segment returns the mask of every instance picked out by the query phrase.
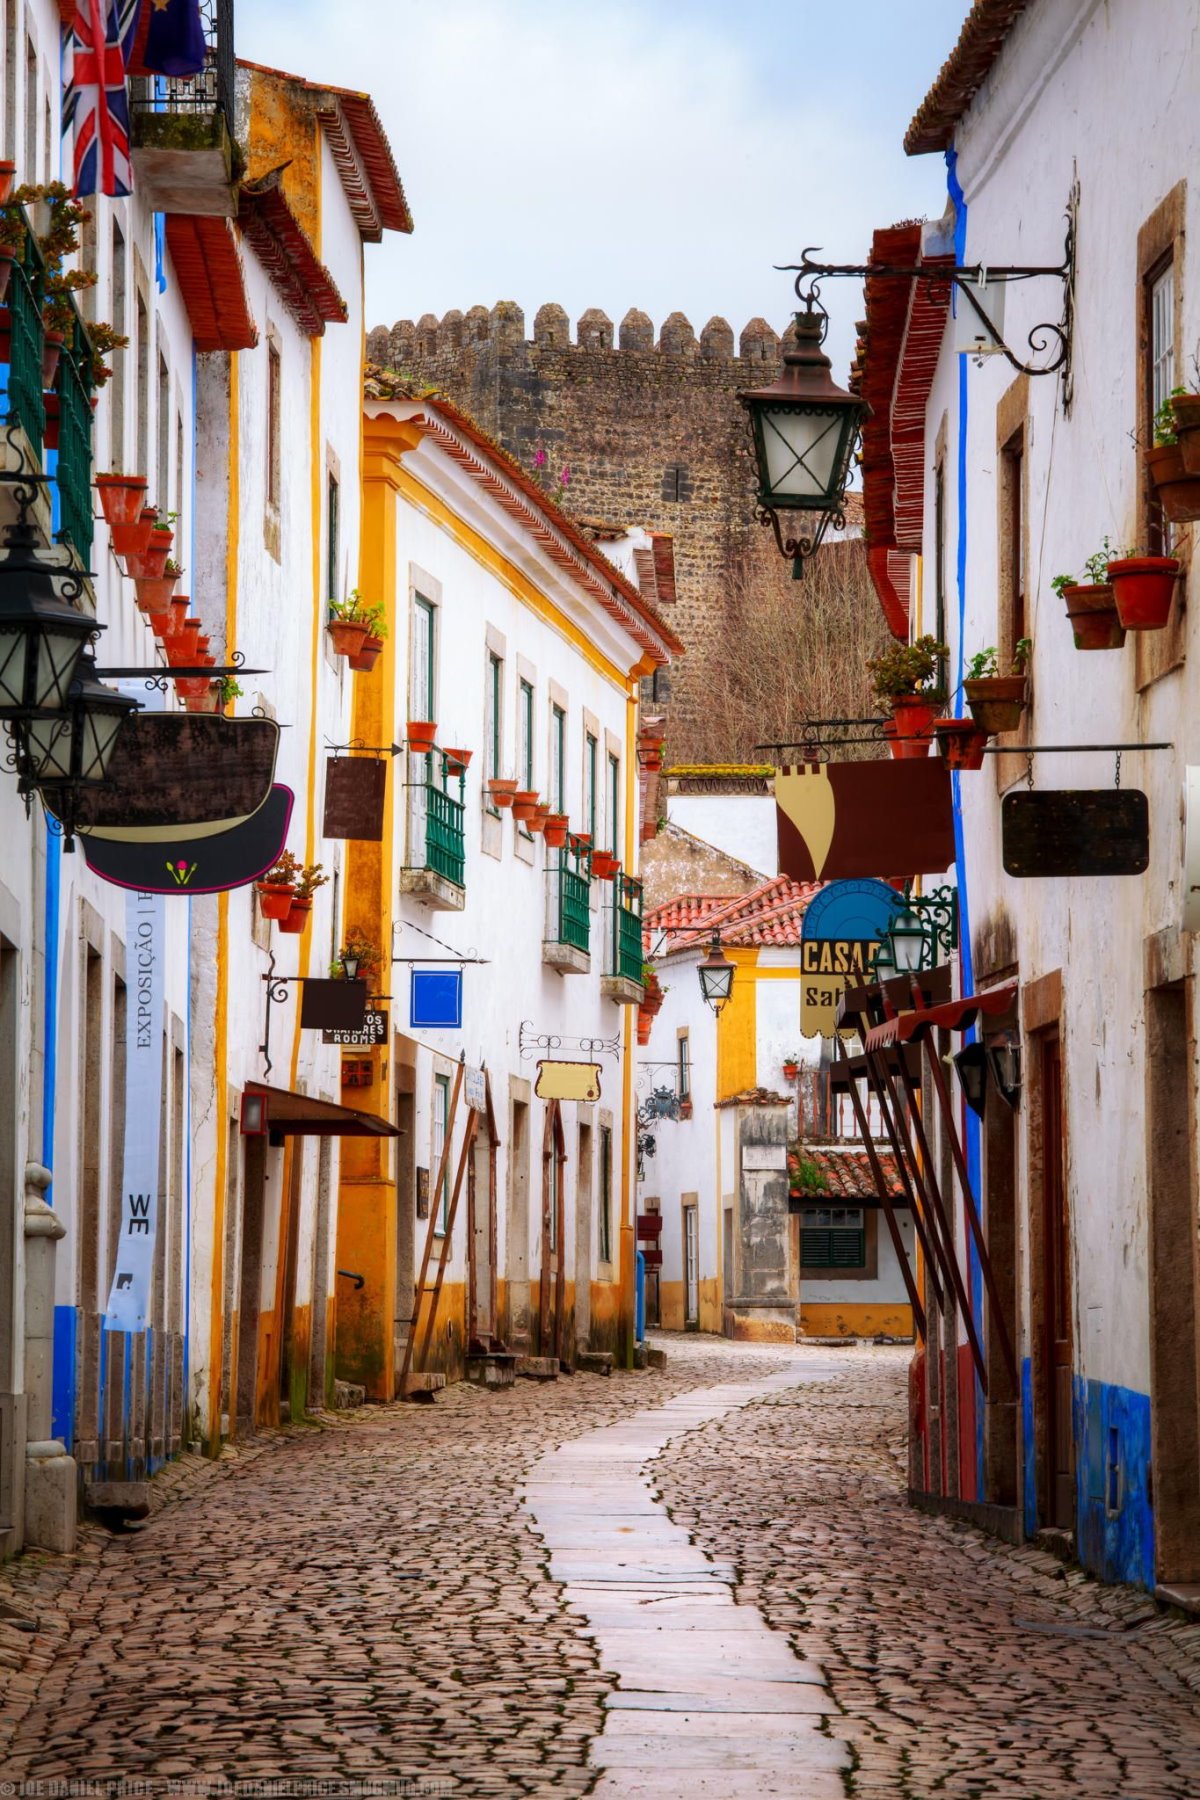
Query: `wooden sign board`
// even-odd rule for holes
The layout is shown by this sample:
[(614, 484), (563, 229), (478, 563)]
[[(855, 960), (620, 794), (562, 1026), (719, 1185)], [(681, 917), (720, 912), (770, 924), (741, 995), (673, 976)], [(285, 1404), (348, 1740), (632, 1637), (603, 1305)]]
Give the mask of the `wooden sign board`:
[(302, 1029), (317, 1029), (334, 1032), (353, 1033), (361, 1030), (364, 1021), (367, 986), (365, 982), (334, 979), (306, 979), (301, 986), (301, 1003), (300, 1024)]
[(648, 1240), (656, 1243), (661, 1234), (662, 1226), (662, 1215), (657, 1213), (636, 1215), (636, 1235), (639, 1242)]
[(535, 1094), (541, 1099), (589, 1102), (598, 1100), (601, 1096), (601, 1064), (573, 1061), (539, 1060)]
[(464, 1071), (464, 1079), (463, 1094), (466, 1105), (472, 1110), (481, 1114), (486, 1113), (487, 1101), (487, 1091), (486, 1076), (483, 1068), (472, 1068), (468, 1066)]
[(159, 831), (172, 838), (184, 835), (188, 827), (220, 822), (220, 828), (231, 827), (259, 811), (272, 789), (280, 726), (274, 720), (201, 714), (148, 712), (129, 716), (121, 726), (105, 783), (78, 789), (76, 827), (119, 837)]
[(328, 838), (378, 842), (382, 840), (388, 764), (380, 757), (329, 757), (326, 762), (323, 835)]
[(775, 778), (780, 873), (802, 882), (946, 872), (954, 862), (955, 851), (950, 774), (940, 756), (921, 759), (810, 765), (781, 769)]
[(1110, 877), (1143, 874), (1149, 864), (1149, 822), (1147, 797), (1140, 789), (1054, 790), (1012, 791), (1003, 797), (1001, 818), (1003, 866), (1007, 874), (1020, 878), (1083, 876)]
[(663, 1262), (663, 1251), (659, 1248), (645, 1245), (640, 1247), (644, 1265), (648, 1269), (661, 1267)]

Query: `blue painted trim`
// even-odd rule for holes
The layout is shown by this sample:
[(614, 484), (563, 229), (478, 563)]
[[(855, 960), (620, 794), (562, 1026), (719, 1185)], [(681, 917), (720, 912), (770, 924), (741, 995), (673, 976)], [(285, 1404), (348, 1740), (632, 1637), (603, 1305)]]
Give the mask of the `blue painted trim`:
[(54, 1311), (52, 1386), (52, 1435), (63, 1442), (68, 1452), (72, 1451), (75, 1439), (75, 1378), (78, 1316), (74, 1305), (57, 1305)]
[(1033, 1537), (1038, 1529), (1037, 1476), (1034, 1417), (1034, 1407), (1031, 1358), (1025, 1357), (1021, 1365), (1022, 1488), (1024, 1533), (1028, 1537)]
[[(46, 864), (43, 941), (45, 946), (42, 1135), (42, 1159), (44, 1166), (54, 1171), (57, 1079), (58, 999), (60, 942), (62, 838), (59, 834), (46, 829)], [(53, 1204), (53, 1184), (45, 1192), (46, 1202)]]
[(1117, 1385), (1091, 1381), (1077, 1374), (1072, 1383), (1072, 1424), (1076, 1449), (1076, 1504), (1078, 1552), (1081, 1564), (1107, 1582), (1126, 1582), (1152, 1590), (1155, 1583), (1155, 1530), (1150, 1500), (1151, 1440), (1151, 1403), (1148, 1396)]

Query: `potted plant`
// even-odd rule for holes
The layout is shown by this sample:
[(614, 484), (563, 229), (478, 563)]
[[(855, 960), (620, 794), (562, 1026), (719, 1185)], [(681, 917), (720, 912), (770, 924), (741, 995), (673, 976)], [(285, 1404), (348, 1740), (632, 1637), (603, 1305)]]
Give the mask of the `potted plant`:
[[(1184, 452), (1179, 443), (1174, 402), (1186, 397), (1186, 390), (1177, 387), (1164, 401), (1154, 418), (1153, 446), (1146, 454), (1147, 470), (1165, 519), (1172, 523), (1184, 523), (1200, 519), (1200, 473), (1189, 473), (1184, 461)], [(1193, 455), (1193, 440), (1188, 438), (1188, 452)]]
[(324, 876), (322, 864), (304, 865), (299, 871), (287, 916), (279, 920), (280, 930), (297, 936), (304, 931), (311, 913), (315, 891), (321, 886), (328, 883), (330, 877)]
[(528, 830), (533, 833), (543, 833), (552, 810), (549, 805), (539, 800), (526, 822)]
[(351, 927), (336, 960), (330, 963), (330, 979), (341, 980), (346, 979), (344, 959), (356, 960), (358, 965), (356, 978), (370, 985), (375, 984), (382, 961), (382, 953), (372, 940), (358, 927)]
[(1000, 672), (998, 652), (994, 647), (978, 652), (971, 659), (963, 679), (963, 693), (975, 724), (988, 736), (1017, 729), (1027, 702), (1027, 668), (1031, 650), (1031, 640), (1022, 637), (1013, 650), (1010, 672), (1004, 676)]
[(183, 571), (173, 559), (168, 559), (162, 576), (156, 578), (145, 576), (134, 576), (136, 601), (139, 610), (146, 614), (157, 614), (170, 608), (175, 589)]
[[(1170, 397), (1177, 445), (1180, 451), (1184, 472), (1189, 475), (1200, 476), (1200, 393), (1176, 388)], [(1193, 359), (1196, 380), (1200, 382), (1200, 368)]]
[(535, 790), (517, 790), (513, 794), (513, 809), (514, 819), (527, 825), (534, 816), (537, 810), (539, 802), (539, 796)]
[[(14, 264), (22, 258), (28, 233), (24, 215), (19, 205), (6, 203), (0, 210), (0, 302), (6, 298)], [(4, 357), (5, 362), (9, 359), (7, 351)]]
[(11, 196), (15, 180), (16, 166), (15, 162), (3, 158), (0, 162), (0, 208), (7, 204)]
[(1120, 648), (1125, 642), (1125, 631), (1118, 617), (1112, 587), (1107, 580), (1107, 567), (1111, 553), (1109, 540), (1105, 538), (1102, 548), (1086, 560), (1085, 571), (1089, 580), (1080, 583), (1073, 575), (1058, 575), (1052, 579), (1051, 587), (1064, 601), (1074, 635), (1075, 647), (1080, 650), (1104, 650)]
[(346, 600), (330, 603), (331, 616), (326, 625), (336, 654), (350, 657), (360, 650), (368, 634), (368, 622), (360, 605), (358, 591), (354, 590)]
[(233, 676), (227, 675), (210, 683), (210, 691), (214, 700), (213, 710), (222, 714), (239, 698), (243, 697), (243, 689)]
[(349, 667), (357, 672), (369, 672), (374, 666), (383, 648), (388, 632), (382, 604), (364, 608), (361, 615), (367, 626), (367, 634), (360, 648), (349, 659)]
[(933, 730), (939, 755), (951, 770), (976, 770), (982, 767), (989, 732), (973, 718), (944, 717), (934, 721)]
[(566, 845), (569, 827), (569, 819), (566, 813), (547, 812), (542, 829), (546, 845), (550, 848), (562, 848)]
[(518, 784), (516, 779), (490, 777), (486, 784), (490, 800), (493, 806), (501, 810), (512, 807), (517, 792)]
[(911, 644), (895, 644), (867, 663), (875, 697), (890, 710), (895, 728), (892, 744), (893, 755), (923, 756), (927, 754), (932, 722), (937, 706), (946, 697), (938, 676), (940, 662), (948, 656), (948, 647), (926, 634)]
[(142, 507), (138, 522), (144, 534), (145, 546), (142, 551), (130, 550), (123, 553), (127, 575), (135, 579), (143, 578), (156, 579), (163, 575), (170, 560), (169, 550), (160, 557), (156, 549), (151, 549), (151, 538), (158, 516), (155, 507)]
[(785, 1079), (789, 1082), (793, 1082), (799, 1077), (800, 1059), (797, 1053), (789, 1053), (783, 1058), (782, 1068)]
[(1167, 625), (1181, 564), (1177, 558), (1162, 556), (1143, 556), (1135, 549), (1107, 562), (1106, 569), (1120, 623), (1125, 630), (1161, 630)]
[(300, 865), (290, 851), (285, 850), (275, 865), (256, 885), (260, 910), (264, 918), (280, 921), (285, 920), (289, 915), (300, 871)]
[(653, 965), (647, 962), (643, 964), (642, 975), (643, 998), (638, 1004), (637, 1030), (638, 1042), (643, 1046), (649, 1042), (654, 1019), (662, 1007), (665, 994)]
[(451, 776), (460, 776), (464, 775), (473, 755), (472, 750), (463, 748), (452, 748), (448, 747), (443, 750), (446, 769), (446, 773)]
[(613, 852), (599, 850), (592, 853), (592, 872), (597, 879), (609, 881), (614, 880), (620, 869), (620, 860)]
[(437, 727), (436, 722), (408, 720), (406, 733), (409, 750), (417, 754), (427, 754), (433, 751), (435, 746)]
[(662, 754), (665, 738), (663, 734), (654, 730), (645, 730), (638, 735), (638, 759), (641, 766), (647, 773), (659, 773), (664, 763)]

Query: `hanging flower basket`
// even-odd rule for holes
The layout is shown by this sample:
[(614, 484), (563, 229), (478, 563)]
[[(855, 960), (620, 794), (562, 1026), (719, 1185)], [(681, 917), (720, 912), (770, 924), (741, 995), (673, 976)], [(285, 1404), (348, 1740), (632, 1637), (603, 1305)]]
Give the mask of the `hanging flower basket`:
[(348, 619), (334, 619), (329, 621), (326, 628), (331, 638), (335, 652), (340, 656), (351, 657), (361, 650), (362, 646), (368, 635), (368, 629), (365, 622)]
[(65, 336), (60, 332), (47, 330), (43, 337), (42, 360), (42, 385), (44, 390), (52, 389), (57, 374), (61, 352), (65, 343)]
[(151, 547), (151, 539), (157, 520), (157, 511), (152, 507), (143, 507), (137, 521), (144, 540), (142, 549), (133, 548), (120, 553), (124, 557), (127, 575), (133, 578), (158, 578), (164, 575), (166, 563), (169, 559), (169, 550), (161, 556), (157, 549)]
[(799, 1072), (799, 1063), (792, 1061), (785, 1061), (782, 1066), (783, 1073), (785, 1078), (788, 1082), (793, 1082), (797, 1079)]
[(568, 835), (569, 823), (568, 814), (551, 812), (547, 814), (543, 827), (543, 836), (548, 847), (557, 849), (565, 847)]
[(1167, 625), (1181, 565), (1178, 559), (1170, 557), (1138, 557), (1110, 561), (1106, 567), (1120, 625), (1126, 630), (1161, 630)]
[(178, 577), (165, 575), (159, 578), (135, 577), (135, 592), (137, 608), (147, 615), (156, 615), (169, 611)]
[(990, 734), (974, 719), (942, 718), (934, 722), (933, 728), (939, 754), (951, 770), (977, 770), (983, 766), (984, 752)]
[(1070, 584), (1061, 589), (1077, 650), (1085, 651), (1118, 649), (1125, 643), (1125, 630), (1118, 617), (1111, 584)]
[[(1027, 701), (1027, 685), (1024, 673), (1006, 676), (989, 676), (963, 682), (963, 693), (975, 724), (988, 736), (1018, 729)], [(936, 721), (935, 730), (945, 722)]]
[(539, 802), (527, 820), (528, 829), (534, 833), (544, 833), (547, 822), (550, 816), (551, 810), (549, 806)]
[(274, 883), (267, 881), (261, 881), (256, 884), (260, 911), (264, 918), (281, 921), (287, 918), (291, 910), (294, 897), (294, 889), (290, 884)]
[[(135, 558), (141, 559), (139, 566), (145, 565), (151, 556), (153, 544), (153, 511), (148, 520), (144, 511), (137, 517), (129, 522), (115, 521), (109, 527), (113, 552), (125, 560), (127, 574), (135, 573), (132, 563)], [(155, 565), (143, 567), (143, 572), (162, 576), (169, 551), (169, 542)]]
[(419, 754), (426, 754), (432, 751), (435, 745), (437, 729), (436, 722), (410, 720), (407, 724), (407, 741), (410, 751)]
[(606, 851), (595, 851), (592, 857), (592, 873), (598, 879), (608, 881), (614, 880), (621, 867), (619, 858), (613, 853)]
[(517, 821), (528, 824), (537, 811), (539, 803), (539, 796), (535, 790), (515, 790), (513, 798), (513, 811), (514, 817)]
[(278, 919), (279, 929), (283, 932), (295, 935), (302, 934), (308, 923), (313, 903), (311, 897), (303, 898), (293, 894), (287, 915)]
[(443, 752), (446, 761), (447, 773), (455, 776), (464, 774), (472, 758), (473, 751), (469, 749), (446, 747)]
[(1152, 449), (1146, 453), (1147, 469), (1165, 518), (1172, 523), (1186, 523), (1200, 519), (1200, 474), (1189, 474), (1185, 467), (1182, 448), (1177, 444)]
[(506, 809), (513, 806), (518, 784), (515, 779), (493, 777), (488, 779), (487, 788), (491, 802), (498, 809)]
[(145, 505), (146, 478), (110, 473), (96, 475), (95, 484), (103, 517), (109, 525), (138, 525)]
[(1184, 470), (1187, 475), (1200, 477), (1200, 393), (1187, 393), (1173, 396), (1171, 401), (1178, 447), (1180, 451)]
[(373, 669), (384, 646), (384, 641), (381, 637), (373, 636), (368, 632), (360, 648), (349, 657), (349, 667), (356, 672), (369, 672)]
[(223, 709), (221, 705), (219, 684), (209, 683), (207, 690), (203, 695), (185, 700), (185, 710), (190, 713), (215, 714)]

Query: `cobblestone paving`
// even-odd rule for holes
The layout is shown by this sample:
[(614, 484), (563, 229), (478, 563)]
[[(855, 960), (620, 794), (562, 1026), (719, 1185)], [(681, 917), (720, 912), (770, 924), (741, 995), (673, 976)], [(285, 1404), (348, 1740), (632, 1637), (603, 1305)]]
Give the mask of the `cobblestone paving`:
[(75, 1558), (28, 1555), (0, 1573), (0, 1599), (40, 1622), (36, 1636), (15, 1628), (0, 1605), (0, 1770), (4, 1780), (156, 1778), (439, 1779), (457, 1796), (583, 1795), (597, 1775), (585, 1766), (588, 1742), (601, 1730), (603, 1698), (616, 1684), (545, 1572), (545, 1554), (514, 1494), (522, 1470), (549, 1446), (698, 1386), (755, 1378), (784, 1366), (777, 1355), (733, 1351), (712, 1340), (686, 1345), (665, 1371), (570, 1378), (491, 1395), (463, 1385), (445, 1391), (433, 1406), (377, 1408), (266, 1436), (217, 1464), (186, 1456), (154, 1482), (156, 1512), (145, 1531), (118, 1538), (88, 1527)]
[(857, 1767), (847, 1779), (849, 1795), (906, 1800), (1192, 1800), (1200, 1795), (1200, 1629), (1129, 1590), (1103, 1587), (1030, 1547), (1010, 1548), (965, 1527), (912, 1511), (902, 1498), (907, 1351), (844, 1351), (844, 1376), (760, 1402), (671, 1445), (652, 1467), (655, 1484), (670, 1512), (711, 1554), (731, 1558), (741, 1573), (740, 1599), (753, 1601), (771, 1624), (789, 1634), (795, 1651), (822, 1663), (844, 1717), (835, 1728), (852, 1743)]

